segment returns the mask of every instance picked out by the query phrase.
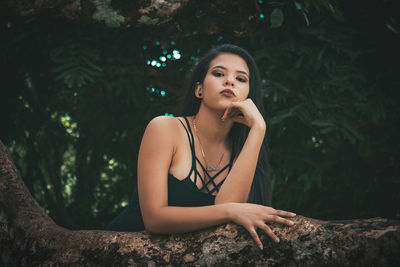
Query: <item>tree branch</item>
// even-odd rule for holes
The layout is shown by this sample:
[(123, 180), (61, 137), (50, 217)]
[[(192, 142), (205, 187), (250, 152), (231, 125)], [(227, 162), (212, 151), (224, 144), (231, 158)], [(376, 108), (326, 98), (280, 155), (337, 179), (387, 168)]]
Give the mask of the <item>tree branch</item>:
[(323, 221), (297, 216), (293, 227), (271, 224), (272, 229), (280, 236), (281, 242), (276, 244), (263, 234), (261, 238), (264, 245), (263, 252), (259, 249), (244, 228), (233, 224), (227, 224), (192, 233), (157, 236), (152, 236), (145, 233), (124, 233), (95, 230), (91, 231), (73, 231), (57, 226), (47, 215), (29, 193), (12, 161), (6, 151), (4, 146), (0, 141), (0, 231), (1, 263), (6, 266), (23, 266), (50, 265), (54, 264), (84, 266), (170, 265), (187, 265), (214, 266), (248, 265), (259, 266), (264, 265), (287, 266), (395, 266), (400, 263), (400, 221), (378, 218), (363, 220), (333, 221)]

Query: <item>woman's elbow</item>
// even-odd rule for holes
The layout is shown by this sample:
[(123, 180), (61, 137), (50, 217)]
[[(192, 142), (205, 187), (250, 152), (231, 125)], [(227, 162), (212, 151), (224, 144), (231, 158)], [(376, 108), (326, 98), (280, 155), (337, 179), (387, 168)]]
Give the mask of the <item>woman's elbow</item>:
[(149, 227), (148, 225), (145, 225), (145, 230), (148, 234), (153, 235), (158, 234), (154, 229), (153, 227)]
[(154, 223), (144, 223), (145, 229), (145, 231), (149, 234), (153, 235), (160, 234), (164, 234), (160, 231), (160, 227)]
[(163, 226), (163, 224), (159, 218), (155, 218), (154, 216), (144, 216), (143, 221), (146, 232), (150, 234), (165, 234), (165, 230)]
[(154, 219), (149, 219), (151, 218), (145, 219), (143, 217), (144, 228), (145, 226), (145, 231), (149, 234), (159, 234), (159, 230), (158, 232), (159, 226), (158, 228), (157, 224)]

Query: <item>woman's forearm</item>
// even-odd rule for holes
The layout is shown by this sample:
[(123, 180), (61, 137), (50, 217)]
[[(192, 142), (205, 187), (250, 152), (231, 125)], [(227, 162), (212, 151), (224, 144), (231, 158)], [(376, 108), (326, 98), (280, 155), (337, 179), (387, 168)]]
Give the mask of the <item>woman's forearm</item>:
[(227, 177), (215, 199), (215, 204), (230, 202), (247, 202), (248, 197), (254, 176), (259, 154), (263, 141), (265, 133), (265, 127), (255, 127), (251, 128), (245, 143), (235, 163)]
[(224, 203), (224, 204), (196, 207), (182, 207), (168, 206), (159, 208), (153, 215), (148, 214), (148, 218), (144, 218), (144, 222), (146, 231), (152, 234), (160, 234), (179, 233), (195, 231), (231, 221), (229, 210), (230, 203)]

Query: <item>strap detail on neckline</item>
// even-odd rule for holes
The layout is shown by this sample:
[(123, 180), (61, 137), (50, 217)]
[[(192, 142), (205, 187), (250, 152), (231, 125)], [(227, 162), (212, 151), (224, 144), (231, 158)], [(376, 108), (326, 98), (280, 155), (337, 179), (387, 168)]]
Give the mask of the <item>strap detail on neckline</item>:
[[(188, 176), (187, 176), (201, 192), (205, 189), (209, 195), (215, 191), (219, 192), (219, 188), (222, 184), (225, 181), (226, 177), (221, 181), (217, 184), (215, 183), (214, 179), (220, 174), (229, 166), (229, 171), (231, 170), (233, 161), (232, 155), (229, 163), (214, 175), (212, 177), (197, 157), (195, 153), (195, 149), (194, 138), (193, 133), (191, 129), (190, 124), (187, 118), (183, 117), (186, 120), (187, 128), (184, 124), (180, 119), (178, 119), (183, 126), (187, 134), (192, 154), (192, 166)], [(201, 176), (196, 167), (196, 160), (200, 165), (206, 175), (208, 176), (209, 180), (206, 182)], [(198, 175), (203, 186), (200, 188), (197, 187), (197, 175)], [(214, 188), (210, 190), (208, 186), (211, 182)], [(191, 180), (190, 177), (194, 170), (194, 180)]]

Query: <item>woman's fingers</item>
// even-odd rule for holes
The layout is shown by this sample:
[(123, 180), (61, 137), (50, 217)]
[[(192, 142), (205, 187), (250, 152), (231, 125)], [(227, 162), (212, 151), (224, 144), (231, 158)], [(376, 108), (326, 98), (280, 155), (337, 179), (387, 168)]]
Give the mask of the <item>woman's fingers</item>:
[(232, 117), (242, 113), (238, 107), (239, 107), (239, 102), (232, 102), (230, 106), (226, 109), (222, 117), (221, 118), (222, 121), (226, 120), (228, 117)]
[(264, 120), (256, 105), (254, 103), (249, 97), (246, 100), (240, 101), (231, 102), (229, 106), (225, 110), (223, 115), (221, 118), (222, 121), (229, 119), (234, 122), (237, 122), (245, 125), (251, 128), (255, 125), (257, 125), (265, 129), (266, 125)]
[(232, 106), (231, 104), (225, 111), (222, 117), (221, 118), (222, 122), (223, 121), (226, 119), (227, 115), (230, 110)]
[(294, 224), (294, 222), (290, 220), (288, 220), (276, 215), (267, 215), (265, 220), (271, 222), (275, 222), (288, 225), (289, 226), (295, 225)]
[[(277, 243), (281, 241), (280, 240), (271, 229), (271, 228), (264, 223), (263, 223), (259, 225), (258, 224), (258, 228), (262, 229), (273, 241)], [(261, 241), (256, 231), (256, 228), (253, 226), (247, 229), (250, 234), (255, 241), (261, 250), (262, 248), (263, 250), (263, 246)]]
[(235, 108), (231, 108), (229, 112), (226, 116), (226, 118), (228, 118), (232, 119), (238, 116), (242, 115), (243, 118), (243, 115), (241, 111)]
[(237, 112), (235, 113), (230, 116), (229, 116), (232, 121), (235, 122), (236, 122), (247, 125), (247, 121), (246, 120), (241, 112)]
[(262, 248), (263, 250), (263, 246), (261, 240), (260, 240), (258, 235), (254, 227), (253, 226), (247, 229), (250, 234), (255, 241), (261, 250)]
[(278, 243), (279, 242), (280, 242), (279, 238), (276, 236), (270, 228), (270, 227), (265, 224), (261, 224), (259, 228), (263, 230), (273, 241)]
[(297, 215), (294, 213), (281, 210), (276, 210), (276, 213), (275, 214), (280, 216), (287, 217), (294, 217)]
[(281, 242), (277, 236), (266, 223), (271, 222), (279, 223), (290, 226), (294, 225), (294, 222), (290, 219), (296, 215), (293, 213), (281, 210), (275, 210), (274, 208), (266, 206), (248, 203), (239, 203), (234, 207), (239, 207), (237, 216), (233, 216), (233, 221), (241, 225), (246, 228), (261, 250), (263, 247), (259, 237), (256, 231), (257, 228), (262, 229), (272, 240), (276, 242)]

